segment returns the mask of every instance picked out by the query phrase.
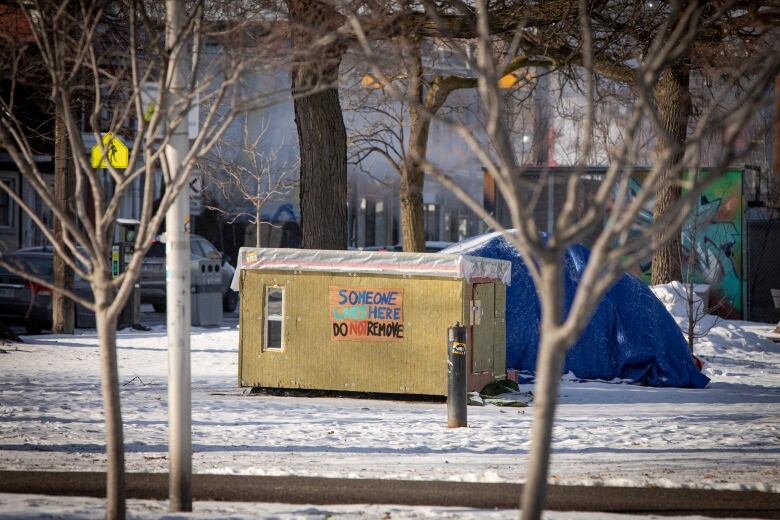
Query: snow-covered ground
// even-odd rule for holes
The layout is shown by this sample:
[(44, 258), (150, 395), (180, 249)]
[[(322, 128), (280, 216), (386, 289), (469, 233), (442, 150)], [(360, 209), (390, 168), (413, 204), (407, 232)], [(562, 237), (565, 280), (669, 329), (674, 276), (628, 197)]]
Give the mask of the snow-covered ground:
[[(446, 429), (446, 404), (336, 398), (249, 396), (237, 387), (237, 329), (225, 328), (216, 330), (194, 329), (192, 337), (193, 421), (194, 472), (372, 478), (426, 479), (491, 482), (524, 480), (533, 408), (469, 407), (469, 429)], [(780, 346), (758, 336), (755, 332), (772, 326), (721, 320), (697, 346), (696, 352), (706, 363), (704, 371), (713, 380), (706, 389), (660, 389), (613, 382), (582, 382), (567, 376), (562, 386), (554, 436), (550, 482), (567, 484), (751, 489), (780, 492)], [(97, 340), (94, 331), (82, 331), (74, 336), (26, 336), (24, 344), (5, 346), (0, 361), (0, 469), (57, 470), (99, 470), (105, 467), (102, 403), (100, 393)], [(166, 373), (167, 361), (165, 330), (159, 327), (150, 332), (120, 332), (118, 346), (128, 471), (167, 471)], [(662, 287), (656, 292), (673, 312), (681, 311), (672, 291)], [(27, 498), (0, 495), (0, 512), (14, 507)]]

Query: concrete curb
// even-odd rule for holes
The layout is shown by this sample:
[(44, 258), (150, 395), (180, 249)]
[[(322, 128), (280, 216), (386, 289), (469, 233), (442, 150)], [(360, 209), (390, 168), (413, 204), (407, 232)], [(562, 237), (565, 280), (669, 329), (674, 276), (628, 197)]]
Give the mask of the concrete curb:
[[(329, 505), (338, 504), (386, 504), (509, 509), (517, 508), (522, 484), (362, 479), (341, 479), (287, 476), (256, 476), (197, 474), (193, 476), (193, 497), (195, 501), (226, 501)], [(780, 494), (754, 491), (703, 490), (697, 489), (568, 486), (551, 485), (548, 489), (547, 510), (594, 511), (626, 514), (701, 515), (716, 517), (744, 517), (780, 519)], [(0, 471), (0, 491), (5, 493), (105, 497), (105, 473), (95, 472)], [(127, 478), (127, 498), (168, 500), (168, 475), (164, 473), (128, 473)]]

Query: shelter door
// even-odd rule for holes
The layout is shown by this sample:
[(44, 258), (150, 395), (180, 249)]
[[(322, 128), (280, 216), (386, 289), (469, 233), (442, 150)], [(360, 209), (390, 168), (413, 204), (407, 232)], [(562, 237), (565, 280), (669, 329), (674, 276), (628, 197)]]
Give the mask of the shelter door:
[(494, 366), (494, 345), (495, 311), (495, 283), (482, 283), (473, 285), (473, 298), (471, 303), (472, 347), (472, 372), (476, 373), (483, 372), (493, 372)]

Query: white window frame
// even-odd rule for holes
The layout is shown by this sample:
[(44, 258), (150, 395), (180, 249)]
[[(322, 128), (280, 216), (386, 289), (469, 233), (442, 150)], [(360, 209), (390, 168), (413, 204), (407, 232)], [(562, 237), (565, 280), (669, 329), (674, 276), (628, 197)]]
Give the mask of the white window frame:
[[(263, 340), (262, 351), (281, 352), (285, 346), (285, 302), (286, 298), (284, 286), (274, 285), (265, 286), (263, 321)], [(280, 290), (282, 295), (281, 306), (281, 315), (270, 315), (268, 311), (269, 295), (271, 290)], [(272, 321), (281, 323), (280, 347), (273, 347), (269, 346), (269, 321)]]

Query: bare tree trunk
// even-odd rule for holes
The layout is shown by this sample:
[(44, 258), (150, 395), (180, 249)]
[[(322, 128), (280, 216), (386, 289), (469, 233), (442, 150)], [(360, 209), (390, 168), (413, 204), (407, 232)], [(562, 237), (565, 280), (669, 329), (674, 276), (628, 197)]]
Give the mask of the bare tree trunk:
[(99, 339), (101, 364), (101, 384), (105, 415), (107, 468), (107, 502), (106, 519), (124, 519), (126, 506), (124, 449), (119, 388), (119, 380), (116, 347), (117, 316), (110, 315), (108, 309), (114, 298), (113, 290), (109, 287), (109, 280), (107, 272), (93, 287), (95, 297), (97, 330)]
[[(686, 339), (688, 344), (689, 352), (693, 353), (696, 317), (694, 314), (694, 299), (695, 295), (694, 291), (693, 270), (695, 265), (694, 260), (693, 262), (696, 249), (696, 221), (694, 217), (689, 240), (690, 246), (690, 252), (685, 267), (684, 277), (681, 279), (683, 288), (685, 293), (687, 312), (687, 322)], [(682, 267), (682, 257), (681, 259), (681, 269)], [(682, 246), (680, 251), (682, 254)]]
[(548, 97), (550, 90), (550, 77), (542, 73), (536, 81), (536, 85), (533, 92), (533, 131), (531, 149), (531, 160), (534, 164), (542, 166), (550, 166), (550, 146), (549, 133), (551, 122), (550, 110)]
[(686, 290), (688, 301), (688, 317), (687, 340), (689, 351), (693, 356), (695, 336), (695, 328), (698, 317), (693, 313), (697, 313), (694, 303), (695, 292), (694, 294), (694, 285), (693, 281), (689, 281), (687, 285)]
[(687, 300), (688, 314), (687, 340), (690, 354), (693, 355), (695, 338), (695, 328), (697, 323), (701, 317), (699, 311), (705, 308), (698, 308), (695, 304), (695, 287), (693, 275), (696, 264), (698, 228), (695, 216), (692, 222), (692, 227), (690, 231), (690, 252), (686, 267), (686, 274), (685, 287)]
[[(55, 196), (59, 204), (69, 215), (73, 216), (73, 194), (75, 190), (73, 179), (69, 167), (69, 150), (62, 111), (65, 109), (59, 101), (55, 103), (55, 167), (54, 172)], [(52, 296), (52, 331), (56, 333), (73, 334), (75, 326), (75, 312), (74, 303), (61, 292), (55, 291)], [(53, 281), (55, 286), (68, 290), (72, 290), (74, 285), (74, 272), (55, 250), (53, 257)], [(54, 237), (59, 243), (63, 241), (63, 227), (59, 218), (54, 218)]]
[(430, 119), (421, 116), (418, 109), (411, 109), (412, 117), (409, 141), (409, 152), (410, 156), (402, 169), (402, 177), (400, 199), (403, 250), (407, 252), (425, 252), (425, 223), (423, 191), (424, 187), (425, 173), (419, 166), (416, 158), (426, 159), (427, 147), (430, 123)]
[(347, 179), (346, 156), (346, 133), (337, 90), (330, 88), (323, 91), (295, 100), (295, 119), (298, 131), (300, 150), (300, 205), (303, 248), (319, 249), (347, 249)]
[[(691, 110), (691, 104), (689, 88), (689, 69), (682, 63), (663, 70), (654, 89), (654, 97), (658, 108), (660, 120), (668, 136), (659, 136), (657, 150), (671, 149), (675, 151), (665, 171), (659, 180), (659, 188), (655, 194), (653, 213), (654, 221), (662, 217), (675, 203), (680, 198), (681, 188), (677, 179), (670, 178), (677, 169), (677, 165), (683, 158), (686, 141), (688, 121)], [(682, 279), (680, 260), (680, 235), (676, 232), (674, 237), (656, 251), (652, 261), (652, 284), (660, 284)]]
[(424, 216), (423, 193), (424, 173), (417, 165), (410, 164), (403, 167), (403, 176), (401, 185), (400, 204), (403, 250), (407, 252), (425, 252), (425, 244)]
[(540, 520), (545, 504), (548, 472), (555, 410), (557, 403), (559, 385), (566, 351), (565, 346), (553, 334), (563, 320), (563, 280), (562, 261), (546, 259), (540, 262), (542, 287), (538, 290), (542, 307), (541, 332), (537, 357), (534, 391), (532, 441), (528, 464), (528, 470), (520, 507), (522, 520)]
[(419, 42), (413, 41), (406, 45), (409, 53), (407, 67), (410, 79), (410, 95), (415, 99), (415, 104), (409, 106), (410, 120), (408, 155), (402, 169), (402, 177), (400, 200), (403, 250), (407, 252), (425, 252), (425, 226), (423, 193), (425, 174), (419, 165), (420, 161), (426, 159), (428, 139), (431, 120), (420, 108), (424, 103), (424, 94), (423, 71), (421, 53)]
[(302, 238), (302, 247), (320, 249), (347, 249), (347, 144), (346, 131), (338, 91), (338, 72), (341, 59), (341, 48), (326, 48), (315, 56), (309, 49), (313, 30), (321, 30), (333, 21), (335, 14), (332, 7), (314, 0), (288, 0), (290, 15), (297, 23), (303, 25), (306, 30), (294, 27), (292, 31), (293, 50), (299, 55), (292, 71), (292, 90), (297, 96), (294, 101), (295, 119), (298, 134), (300, 154), (300, 203)]
[(257, 182), (257, 202), (255, 206), (255, 221), (256, 243), (255, 247), (260, 248), (261, 246), (261, 210), (262, 206), (260, 202), (261, 198), (262, 191), (261, 186), (261, 179), (262, 178), (258, 177)]

